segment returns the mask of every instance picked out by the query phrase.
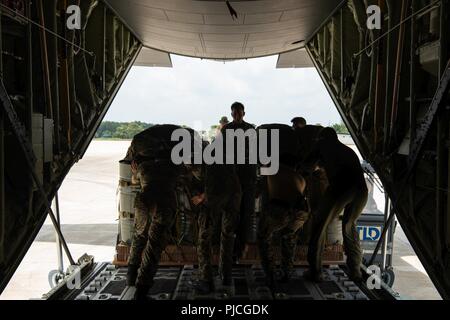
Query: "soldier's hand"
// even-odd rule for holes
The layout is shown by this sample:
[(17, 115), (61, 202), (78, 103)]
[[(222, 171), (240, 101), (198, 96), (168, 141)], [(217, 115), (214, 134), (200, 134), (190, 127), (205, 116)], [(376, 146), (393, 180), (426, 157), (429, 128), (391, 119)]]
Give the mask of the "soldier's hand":
[(202, 194), (192, 197), (191, 200), (194, 205), (197, 206), (204, 202), (205, 200), (205, 195), (203, 192)]
[(136, 162), (137, 161), (132, 160), (134, 161), (131, 161), (131, 169), (133, 174), (135, 174), (137, 172), (138, 166)]

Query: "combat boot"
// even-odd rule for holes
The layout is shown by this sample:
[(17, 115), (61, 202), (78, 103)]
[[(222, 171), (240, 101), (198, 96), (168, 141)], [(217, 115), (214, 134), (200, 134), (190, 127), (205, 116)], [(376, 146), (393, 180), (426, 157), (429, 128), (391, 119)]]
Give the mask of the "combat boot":
[(276, 282), (275, 277), (273, 273), (270, 273), (266, 275), (265, 283), (268, 288), (272, 290), (275, 290), (276, 288)]
[(232, 284), (232, 276), (227, 274), (228, 275), (223, 275), (222, 278), (222, 285), (225, 286), (231, 286)]
[(359, 268), (349, 268), (348, 274), (349, 279), (356, 283), (361, 283), (363, 280), (362, 274)]
[(139, 301), (148, 301), (152, 299), (147, 296), (147, 295), (150, 289), (150, 286), (146, 285), (137, 285), (134, 297), (134, 300)]
[(318, 283), (323, 281), (323, 277), (322, 272), (309, 269), (309, 270), (304, 271), (303, 276), (303, 278), (309, 281)]
[(213, 280), (198, 280), (198, 281), (191, 284), (192, 288), (196, 290), (196, 292), (203, 295), (207, 295), (215, 291), (215, 287), (214, 282)]
[(289, 270), (283, 270), (283, 274), (279, 281), (282, 283), (287, 283), (291, 280), (292, 274), (293, 273)]
[(127, 286), (133, 286), (135, 285), (138, 273), (138, 266), (130, 264), (129, 266), (128, 264), (127, 277)]

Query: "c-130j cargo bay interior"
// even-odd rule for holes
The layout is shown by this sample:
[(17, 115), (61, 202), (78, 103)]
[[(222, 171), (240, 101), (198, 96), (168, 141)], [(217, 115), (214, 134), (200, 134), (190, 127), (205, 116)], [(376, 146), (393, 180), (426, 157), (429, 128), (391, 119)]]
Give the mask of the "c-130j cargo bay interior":
[[(450, 138), (448, 96), (450, 75), (448, 31), (449, 0), (303, 0), (260, 0), (252, 1), (188, 0), (83, 0), (79, 1), (57, 0), (44, 1), (11, 0), (0, 3), (2, 57), (0, 67), (2, 78), (0, 120), (0, 290), (4, 289), (31, 245), (48, 214), (53, 218), (55, 213), (48, 206), (72, 166), (82, 157), (132, 65), (171, 66), (170, 53), (203, 59), (230, 60), (279, 55), (278, 66), (304, 67), (315, 66), (337, 109), (364, 159), (373, 167), (392, 203), (392, 214), (387, 217), (389, 224), (395, 215), (429, 276), (443, 298), (450, 297), (450, 198), (448, 194), (450, 179)], [(66, 7), (77, 4), (81, 10), (81, 27), (73, 30), (66, 28)], [(367, 8), (372, 5), (379, 6), (383, 18), (379, 29), (369, 29)], [(184, 266), (174, 277), (179, 280), (192, 271)], [(39, 151), (32, 147), (37, 136), (42, 136), (44, 140)], [(339, 276), (340, 270), (329, 269), (330, 277)], [(109, 266), (100, 266), (98, 272), (110, 272)], [(42, 125), (36, 123), (36, 114), (41, 115)], [(377, 292), (375, 298), (383, 298), (386, 294)], [(247, 269), (243, 271), (242, 278), (249, 277)], [(57, 229), (62, 240), (64, 235)]]

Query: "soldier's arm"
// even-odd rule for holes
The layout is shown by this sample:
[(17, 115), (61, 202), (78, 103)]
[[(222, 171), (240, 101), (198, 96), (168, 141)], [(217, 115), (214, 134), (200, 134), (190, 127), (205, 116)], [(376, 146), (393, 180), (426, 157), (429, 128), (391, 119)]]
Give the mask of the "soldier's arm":
[(129, 148), (128, 148), (125, 160), (130, 161), (132, 174), (132, 181), (136, 182), (137, 180), (137, 175), (136, 177), (137, 172), (137, 168), (138, 166), (135, 160), (136, 157), (134, 144), (133, 141), (132, 142)]
[(321, 153), (320, 151), (320, 147), (319, 142), (313, 149), (311, 152), (306, 158), (299, 166), (301, 172), (304, 172), (310, 174), (316, 170), (317, 164), (319, 162)]
[(191, 198), (192, 203), (196, 206), (200, 205), (201, 204), (205, 201), (206, 197), (205, 193), (201, 193), (201, 194), (195, 196)]
[(128, 149), (125, 157), (124, 160), (128, 161), (132, 161), (133, 159), (133, 147), (131, 144), (130, 147)]
[(201, 194), (205, 192), (205, 171), (204, 165), (201, 165), (201, 168), (196, 168), (193, 172), (191, 185), (192, 183), (192, 188), (195, 192), (197, 194)]

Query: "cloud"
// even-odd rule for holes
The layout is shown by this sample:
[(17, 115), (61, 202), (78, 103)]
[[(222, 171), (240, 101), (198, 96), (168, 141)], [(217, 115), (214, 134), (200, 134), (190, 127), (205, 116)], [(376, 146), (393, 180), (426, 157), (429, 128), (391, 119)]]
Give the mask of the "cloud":
[(300, 115), (308, 119), (308, 123), (321, 123), (325, 125), (341, 121), (332, 101), (315, 69), (275, 69), (277, 56), (255, 59), (235, 61), (226, 63), (214, 61), (188, 58), (179, 56), (172, 56), (174, 67), (170, 69), (164, 68), (133, 67), (106, 116), (106, 120), (119, 121), (141, 121), (153, 123), (169, 123), (191, 125), (201, 122), (205, 128), (217, 123), (221, 116), (229, 116), (231, 102), (242, 101), (246, 107), (246, 120), (254, 124), (273, 123), (288, 123), (292, 117)]

